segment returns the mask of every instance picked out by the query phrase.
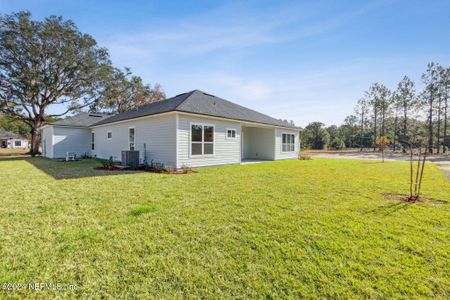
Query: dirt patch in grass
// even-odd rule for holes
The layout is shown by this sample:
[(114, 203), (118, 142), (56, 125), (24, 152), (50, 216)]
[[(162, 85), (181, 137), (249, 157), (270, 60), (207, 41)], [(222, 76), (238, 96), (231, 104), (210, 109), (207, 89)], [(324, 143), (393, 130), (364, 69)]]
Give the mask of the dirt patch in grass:
[(0, 151), (0, 157), (4, 156), (8, 157), (9, 156), (23, 156), (27, 155), (29, 150), (27, 149), (11, 149), (9, 148), (5, 149), (1, 148)]
[(299, 155), (299, 160), (310, 160), (313, 158), (309, 155), (305, 155), (301, 154), (303, 155)]
[(448, 204), (448, 202), (444, 200), (429, 199), (421, 197), (416, 200), (410, 200), (410, 196), (409, 195), (399, 194), (384, 194), (383, 193), (382, 198), (386, 200), (396, 201), (400, 201), (410, 203), (422, 202), (426, 203), (439, 204)]

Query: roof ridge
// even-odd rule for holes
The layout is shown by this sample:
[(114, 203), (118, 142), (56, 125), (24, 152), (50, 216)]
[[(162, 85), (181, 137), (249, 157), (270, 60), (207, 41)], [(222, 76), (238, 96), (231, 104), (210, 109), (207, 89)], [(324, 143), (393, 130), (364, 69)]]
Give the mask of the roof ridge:
[[(160, 103), (160, 102), (173, 100), (178, 97), (180, 97), (186, 94), (191, 94), (185, 98), (180, 104), (182, 103), (197, 90), (191, 90), (193, 91), (181, 93), (169, 98), (164, 99), (157, 101), (145, 104), (141, 106), (132, 108), (132, 109), (122, 112), (116, 114), (116, 115), (124, 113), (131, 111), (138, 111), (150, 106), (152, 106)], [(179, 105), (179, 104), (174, 108), (175, 110)]]
[(195, 90), (204, 94), (205, 95), (213, 97), (226, 102), (232, 105), (238, 106), (246, 110), (251, 111), (260, 115), (262, 115), (276, 121), (280, 121), (282, 119), (278, 119), (266, 114), (260, 112), (251, 108), (247, 107), (223, 98), (198, 90)]
[[(182, 104), (190, 97), (196, 92), (201, 92), (200, 90), (196, 89), (194, 90), (193, 90), (189, 92), (178, 95), (179, 96), (183, 95), (184, 94), (188, 94), (188, 96), (177, 105), (174, 108), (174, 110), (177, 110), (180, 105)], [(176, 95), (174, 98), (177, 97)]]
[(138, 109), (134, 109), (108, 117), (89, 126), (97, 126), (156, 114), (173, 111), (176, 112), (185, 112), (203, 115), (216, 116), (236, 120), (246, 121), (284, 127), (295, 128), (295, 127), (271, 116), (255, 110), (214, 95), (196, 89), (185, 93), (179, 94), (173, 97), (142, 106)]

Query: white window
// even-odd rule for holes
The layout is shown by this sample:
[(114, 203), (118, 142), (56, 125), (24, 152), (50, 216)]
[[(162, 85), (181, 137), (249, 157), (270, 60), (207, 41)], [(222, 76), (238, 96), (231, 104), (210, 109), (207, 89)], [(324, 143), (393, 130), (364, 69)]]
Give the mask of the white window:
[(236, 139), (237, 133), (236, 129), (227, 129), (226, 132), (226, 138), (229, 139)]
[(91, 149), (94, 150), (95, 150), (95, 134), (93, 131), (91, 134)]
[(282, 152), (294, 152), (295, 150), (295, 135), (293, 134), (282, 133)]
[(191, 155), (195, 156), (204, 155), (214, 155), (214, 125), (198, 124), (191, 124)]
[(14, 145), (16, 146), (14, 147), (21, 147), (22, 145), (22, 144), (21, 140), (16, 140)]
[(109, 131), (107, 133), (107, 139), (110, 140), (112, 139), (112, 133), (113, 132)]
[(130, 127), (129, 130), (129, 150), (131, 151), (135, 150), (135, 129), (134, 127)]

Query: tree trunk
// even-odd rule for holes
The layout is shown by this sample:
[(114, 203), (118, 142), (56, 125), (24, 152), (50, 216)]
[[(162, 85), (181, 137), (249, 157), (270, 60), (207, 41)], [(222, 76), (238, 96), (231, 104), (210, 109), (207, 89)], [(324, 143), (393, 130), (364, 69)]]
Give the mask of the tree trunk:
[[(408, 138), (407, 137), (407, 106), (404, 106), (404, 116), (403, 127), (403, 131), (404, 139)], [(406, 153), (406, 150), (404, 146), (403, 149), (403, 153)]]
[(378, 110), (374, 109), (374, 129), (373, 146), (373, 150), (376, 151), (376, 147), (377, 131), (377, 111)]
[(43, 124), (42, 118), (36, 118), (35, 122), (31, 130), (31, 144), (30, 153), (33, 157), (40, 153), (39, 150), (41, 138), (40, 135), (40, 128)]
[(395, 153), (396, 149), (396, 140), (397, 132), (397, 128), (398, 118), (396, 113), (394, 121), (394, 130), (393, 145), (393, 150)]
[(424, 151), (423, 156), (423, 160), (421, 168), (419, 182), (417, 194), (417, 199), (421, 198), (420, 197), (420, 194), (422, 182), (423, 178), (424, 168), (426, 160), (426, 155), (427, 157), (426, 151)]
[(447, 117), (448, 101), (447, 94), (448, 92), (446, 91), (444, 102), (444, 120), (443, 137), (443, 153), (446, 153), (446, 149), (447, 149), (446, 145), (447, 139)]
[(364, 109), (361, 114), (361, 122), (360, 139), (360, 151), (364, 150), (363, 149), (363, 140), (364, 124)]
[(440, 96), (439, 98), (438, 105), (437, 120), (438, 124), (437, 125), (437, 154), (441, 153), (440, 152), (440, 148), (441, 144), (440, 140), (441, 128), (441, 104), (442, 100)]
[(413, 184), (413, 151), (412, 144), (410, 144), (410, 199), (412, 198), (413, 194), (412, 188)]
[[(415, 181), (414, 191), (414, 195), (417, 196), (418, 190), (419, 172), (420, 174), (421, 154), (422, 149), (421, 145), (418, 149), (418, 157)], [(426, 151), (426, 146), (424, 149), (425, 153)]]
[(428, 146), (428, 152), (431, 154), (433, 154), (433, 94), (431, 94), (429, 101), (429, 120), (428, 129), (429, 133)]

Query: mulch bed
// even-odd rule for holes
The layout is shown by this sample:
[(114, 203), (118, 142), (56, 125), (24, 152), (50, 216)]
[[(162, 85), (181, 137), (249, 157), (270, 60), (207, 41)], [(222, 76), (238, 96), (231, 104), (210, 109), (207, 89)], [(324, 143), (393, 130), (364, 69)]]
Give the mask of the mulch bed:
[(111, 171), (119, 171), (138, 172), (146, 172), (164, 174), (190, 174), (195, 172), (191, 170), (175, 170), (171, 171), (157, 170), (134, 169), (125, 168), (113, 167), (106, 167), (101, 166), (93, 168), (96, 170)]
[(386, 200), (399, 201), (410, 203), (422, 202), (426, 203), (439, 204), (448, 204), (448, 202), (444, 200), (429, 199), (421, 197), (420, 198), (413, 201), (412, 202), (409, 198), (409, 195), (399, 194), (384, 194), (383, 193), (382, 198)]

